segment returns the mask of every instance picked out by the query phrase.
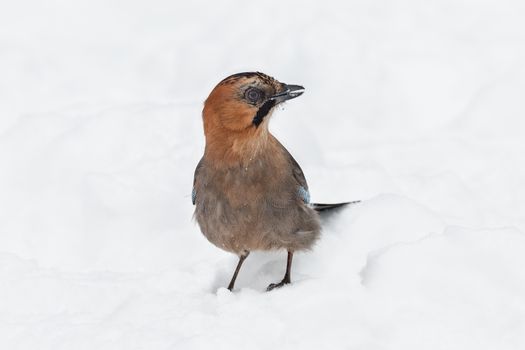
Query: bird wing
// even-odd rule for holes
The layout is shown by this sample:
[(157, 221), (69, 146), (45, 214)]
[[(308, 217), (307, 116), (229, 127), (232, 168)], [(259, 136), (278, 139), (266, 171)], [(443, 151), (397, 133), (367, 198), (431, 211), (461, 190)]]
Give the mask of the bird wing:
[(307, 182), (303, 172), (301, 168), (297, 162), (284, 146), (276, 140), (289, 160), (292, 170), (293, 177), (296, 181), (298, 186), (297, 191), (298, 196), (302, 199), (305, 204), (310, 204), (310, 195)]
[(199, 172), (203, 166), (203, 161), (204, 157), (203, 156), (197, 165), (194, 174), (193, 186), (192, 191), (192, 204), (195, 205), (196, 201), (197, 192), (195, 187), (199, 173)]

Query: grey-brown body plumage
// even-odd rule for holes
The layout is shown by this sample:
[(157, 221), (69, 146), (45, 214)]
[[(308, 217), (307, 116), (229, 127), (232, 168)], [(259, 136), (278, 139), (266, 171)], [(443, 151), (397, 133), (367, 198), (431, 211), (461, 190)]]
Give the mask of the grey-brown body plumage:
[(222, 249), (240, 255), (248, 251), (285, 249), (292, 252), (311, 248), (320, 235), (320, 224), (317, 212), (308, 206), (299, 194), (299, 188), (308, 189), (303, 173), (297, 163), (287, 151), (272, 135), (268, 135), (268, 140), (258, 153), (245, 161), (234, 164), (210, 164), (204, 155), (195, 171), (196, 183), (195, 217), (203, 233), (210, 242)]

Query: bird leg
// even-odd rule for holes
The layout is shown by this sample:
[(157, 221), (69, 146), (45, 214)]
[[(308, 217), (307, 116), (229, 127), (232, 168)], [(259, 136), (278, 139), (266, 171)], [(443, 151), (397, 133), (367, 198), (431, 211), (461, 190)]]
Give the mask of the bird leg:
[(291, 269), (293, 254), (293, 252), (289, 251), (288, 252), (287, 261), (287, 265), (285, 275), (282, 281), (278, 283), (274, 283), (270, 284), (267, 288), (267, 291), (270, 291), (276, 288), (279, 288), (287, 284), (291, 283)]
[(239, 261), (236, 268), (231, 280), (227, 288), (231, 291), (233, 290), (236, 279), (240, 269), (244, 261), (248, 256), (250, 252), (248, 251), (245, 252), (245, 253), (239, 256)]

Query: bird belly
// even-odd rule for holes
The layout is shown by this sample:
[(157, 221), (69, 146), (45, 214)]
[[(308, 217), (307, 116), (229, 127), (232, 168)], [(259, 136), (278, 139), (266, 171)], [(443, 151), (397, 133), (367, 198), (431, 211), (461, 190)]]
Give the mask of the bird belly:
[(226, 196), (219, 198), (209, 193), (196, 203), (195, 216), (203, 234), (211, 243), (224, 250), (238, 254), (242, 254), (247, 251), (287, 249), (293, 251), (310, 249), (318, 237), (320, 232), (320, 227), (318, 215), (314, 210), (294, 200), (286, 203), (277, 203), (264, 197), (247, 201), (240, 201), (232, 200)]

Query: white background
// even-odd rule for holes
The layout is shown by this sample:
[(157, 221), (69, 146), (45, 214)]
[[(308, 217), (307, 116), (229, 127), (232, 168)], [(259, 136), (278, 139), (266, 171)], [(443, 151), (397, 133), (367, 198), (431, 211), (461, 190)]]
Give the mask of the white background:
[[(0, 5), (0, 349), (435, 349), (524, 349), (525, 345), (525, 2), (517, 0), (283, 1), (88, 1), (3, 1)], [(204, 147), (201, 116), (202, 103), (216, 83), (233, 72), (259, 70), (287, 83), (305, 85), (306, 93), (274, 114), (270, 129), (303, 166), (314, 202), (333, 202), (361, 199), (365, 202), (345, 210), (326, 222), (322, 239), (312, 252), (299, 254), (294, 261), (293, 284), (267, 294), (264, 287), (283, 278), (285, 253), (253, 253), (243, 267), (234, 294), (225, 289), (238, 258), (209, 245), (192, 219), (191, 190), (194, 169)]]

